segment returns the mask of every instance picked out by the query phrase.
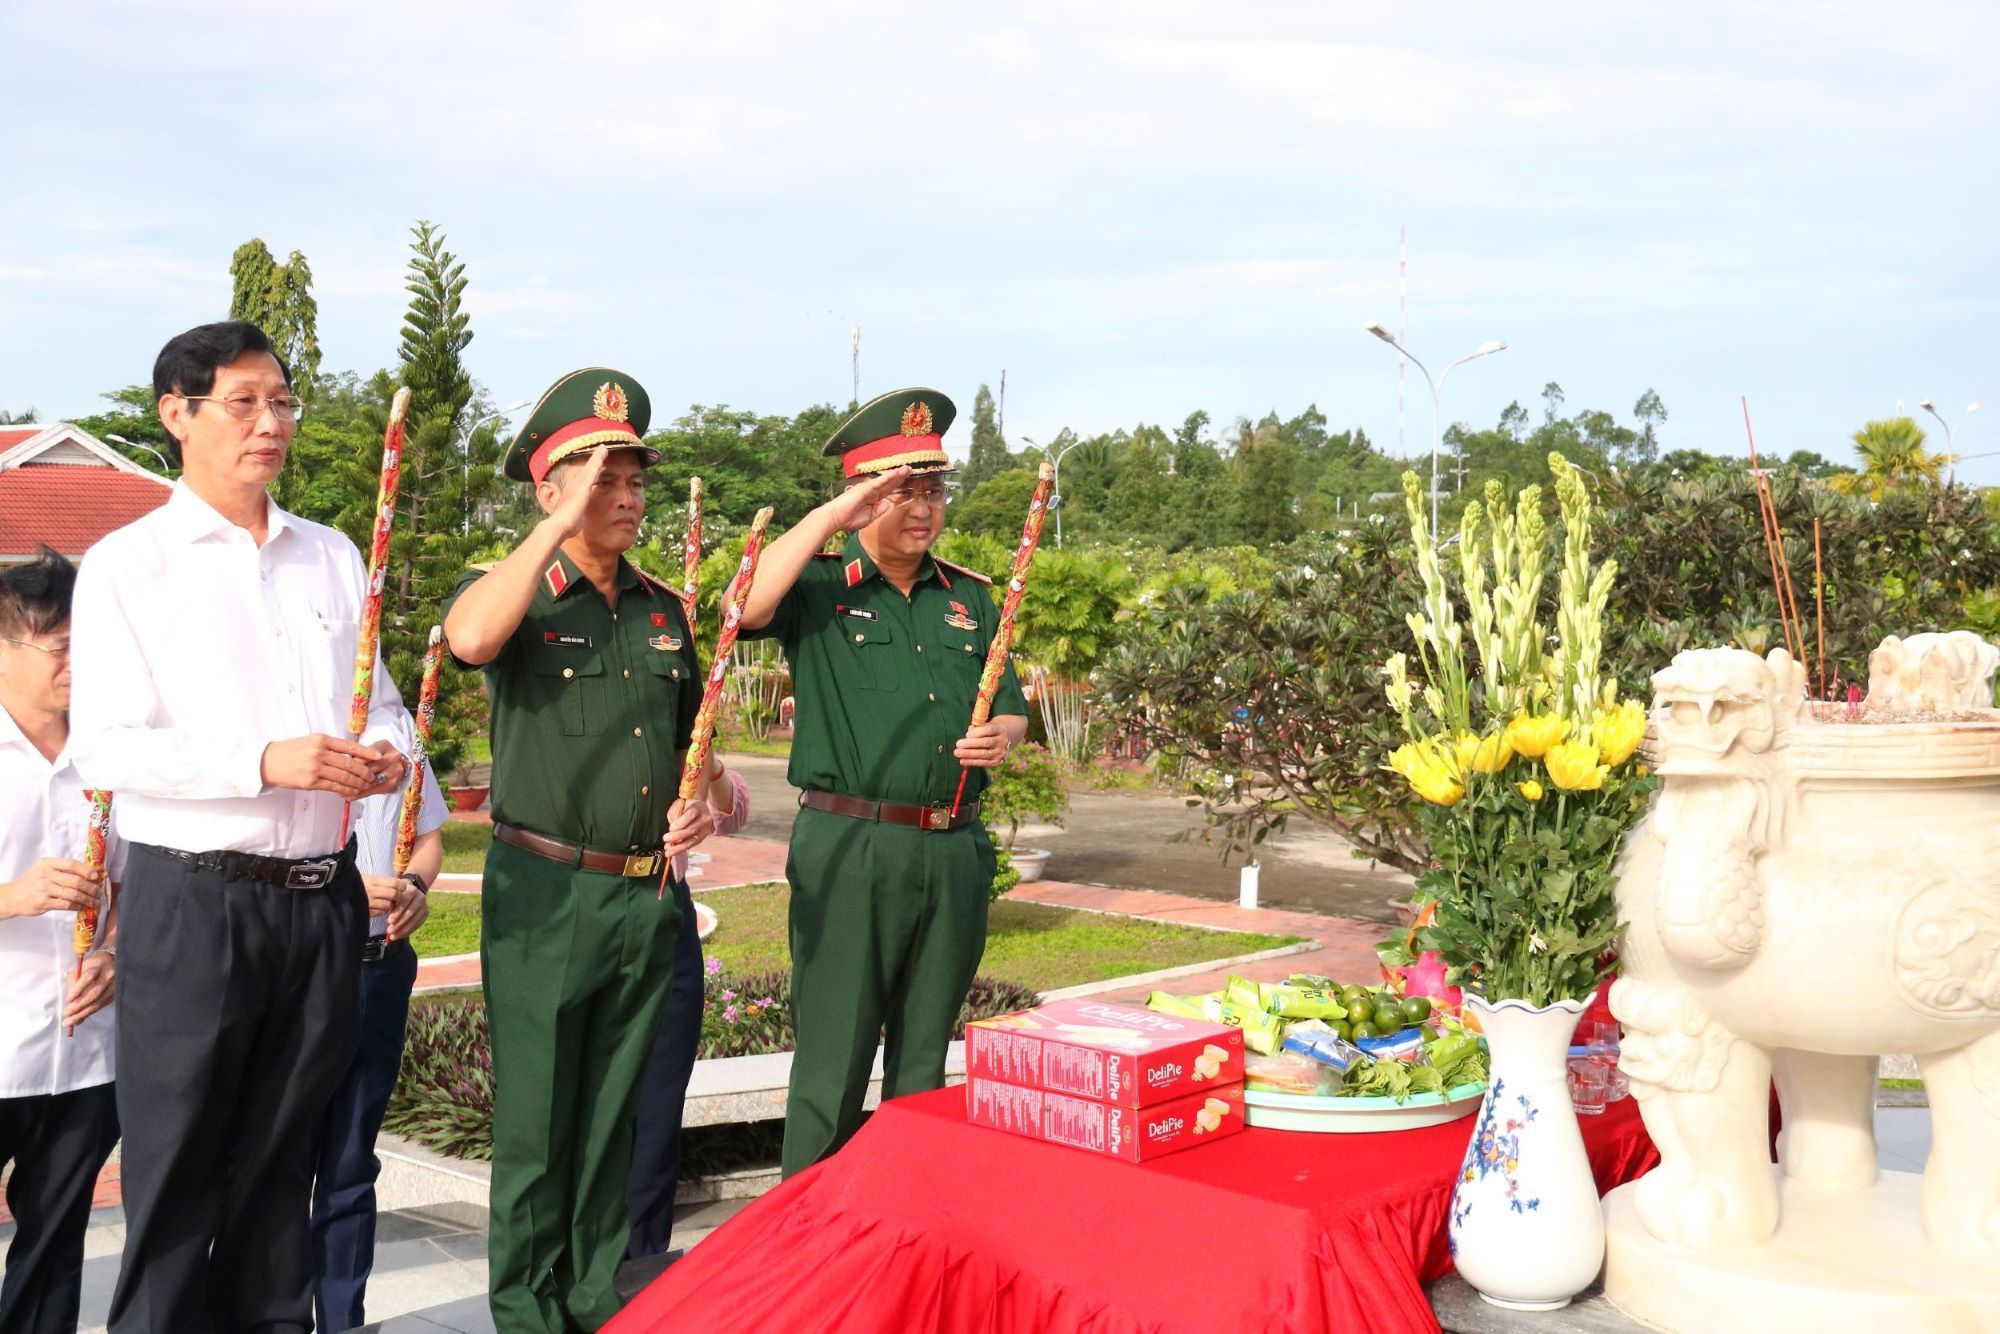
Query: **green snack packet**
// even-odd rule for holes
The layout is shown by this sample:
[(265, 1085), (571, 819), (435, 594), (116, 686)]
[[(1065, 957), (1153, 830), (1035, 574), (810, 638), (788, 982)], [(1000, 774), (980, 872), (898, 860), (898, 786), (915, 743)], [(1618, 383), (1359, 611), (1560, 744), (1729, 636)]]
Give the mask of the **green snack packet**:
[(1294, 973), (1286, 979), (1287, 984), (1324, 990), (1332, 989), (1337, 990), (1338, 986), (1330, 976), (1305, 973)]
[(1223, 996), (1221, 992), (1213, 992), (1186, 998), (1199, 1009), (1201, 1018), (1209, 1022), (1216, 1023), (1223, 1023)]
[(1279, 1020), (1255, 1006), (1246, 1007), (1224, 999), (1222, 1023), (1243, 1029), (1246, 1048), (1263, 1055), (1273, 1055), (1280, 1045)]
[(1199, 1020), (1207, 1018), (1200, 1004), (1162, 991), (1153, 991), (1145, 1002), (1148, 1009), (1180, 1017)]
[(1285, 987), (1273, 1009), (1279, 1016), (1287, 1018), (1334, 1019), (1345, 1017), (1345, 1007), (1337, 995), (1316, 988), (1302, 987)]
[(1256, 984), (1242, 977), (1232, 975), (1228, 978), (1223, 994), (1224, 1001), (1246, 1009), (1260, 1011), (1264, 1008), (1261, 992)]

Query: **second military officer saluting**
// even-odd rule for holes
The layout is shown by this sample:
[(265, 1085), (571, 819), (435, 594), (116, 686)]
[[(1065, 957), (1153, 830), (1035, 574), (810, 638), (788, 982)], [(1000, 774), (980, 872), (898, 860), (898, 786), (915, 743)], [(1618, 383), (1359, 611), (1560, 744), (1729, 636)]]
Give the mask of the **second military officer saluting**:
[[(1005, 670), (990, 723), (969, 728), (977, 686), (997, 620), (984, 577), (932, 557), (930, 549), (942, 530), (949, 463), (941, 439), (956, 411), (944, 394), (918, 387), (885, 395), (860, 408), (830, 439), (824, 452), (841, 456), (848, 488), (765, 548), (743, 621), (745, 637), (777, 637), (791, 666), (798, 703), (788, 779), (803, 792), (790, 847), (792, 1002), (797, 1034), (782, 1155), (788, 1176), (838, 1149), (858, 1127), (877, 1042), (884, 1041), (884, 1098), (941, 1087), (952, 1028), (983, 952), (995, 852), (977, 811), (986, 775), (1026, 733), (1025, 702), (1011, 666)], [(951, 811), (962, 765), (973, 770), (957, 812)], [(843, 530), (851, 534), (836, 554), (820, 549)]]
[(650, 400), (629, 375), (592, 367), (564, 377), (541, 398), (502, 461), (507, 477), (532, 483), (545, 517), (513, 553), (486, 572), (468, 571), (446, 609), (443, 630), (455, 660), (484, 668), (492, 705), (494, 842), (484, 870), (482, 967), (491, 1033), (495, 1102), (489, 1257), (492, 1315), (503, 1331), (597, 1329), (617, 1311), (612, 1276), (625, 1254), (634, 1090), (660, 1021), (680, 922), (675, 895), (660, 896), (661, 860), (692, 848), (712, 827), (705, 804), (674, 800), (702, 684), (691, 636), (676, 595), (626, 562), (644, 512), (643, 470), (659, 457), (643, 441)]

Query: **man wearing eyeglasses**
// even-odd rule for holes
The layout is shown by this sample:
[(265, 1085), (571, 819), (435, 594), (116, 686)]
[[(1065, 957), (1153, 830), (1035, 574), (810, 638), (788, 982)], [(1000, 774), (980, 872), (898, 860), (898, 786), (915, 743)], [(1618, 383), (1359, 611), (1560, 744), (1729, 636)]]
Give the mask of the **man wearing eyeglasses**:
[[(943, 529), (951, 464), (941, 442), (956, 408), (938, 391), (913, 387), (867, 403), (833, 434), (822, 452), (841, 456), (848, 488), (766, 547), (742, 620), (745, 637), (779, 639), (791, 667), (798, 704), (788, 778), (802, 793), (788, 860), (796, 1033), (782, 1165), (789, 1176), (839, 1149), (858, 1127), (878, 1040), (884, 1038), (882, 1096), (889, 1098), (941, 1087), (950, 1034), (983, 951), (995, 852), (978, 810), (987, 775), (1026, 734), (1026, 704), (1011, 665), (1005, 670), (990, 723), (969, 726), (977, 687), (997, 618), (985, 577), (935, 558), (930, 550)], [(971, 771), (961, 803), (952, 810), (962, 768)], [(821, 550), (842, 531), (850, 534), (836, 553)]]
[(366, 572), (355, 545), (335, 531), (282, 512), (266, 493), (282, 469), (303, 407), (268, 339), (254, 324), (201, 325), (168, 341), (153, 367), (158, 409), (184, 470), (167, 504), (93, 546), (77, 579), (73, 628), (72, 756), (87, 783), (111, 790), (130, 855), (122, 890), (117, 1048), (126, 1238), (108, 1324), (120, 1333), (310, 1328), (314, 1285), (308, 1226), (316, 1121), (351, 1062), (368, 908), (351, 841), (341, 846), (349, 802), (400, 789), (407, 762), (386, 740), (402, 701), (378, 660), (367, 737), (348, 740), (347, 719)]

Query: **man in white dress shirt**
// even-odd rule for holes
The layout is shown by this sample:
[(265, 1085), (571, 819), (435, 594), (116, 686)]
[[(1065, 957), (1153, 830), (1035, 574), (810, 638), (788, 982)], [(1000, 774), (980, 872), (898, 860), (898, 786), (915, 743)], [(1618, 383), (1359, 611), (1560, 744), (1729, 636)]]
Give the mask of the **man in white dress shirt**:
[[(103, 872), (93, 873), (81, 861), (88, 819), (83, 786), (67, 755), (70, 603), (76, 572), (67, 561), (45, 550), (37, 561), (0, 573), (0, 1166), (14, 1166), (6, 1197), (16, 1225), (0, 1287), (0, 1330), (12, 1334), (72, 1334), (77, 1328), (84, 1243), (96, 1177), (119, 1136), (112, 1077), (115, 912), (102, 912), (92, 952), (79, 965), (74, 944), (75, 911), (105, 900)], [(106, 864), (116, 876), (123, 855), (116, 838), (108, 839)]]
[(100, 541), (85, 558), (75, 592), (72, 756), (86, 783), (113, 790), (130, 859), (123, 887), (117, 1042), (126, 1241), (108, 1323), (116, 1334), (310, 1330), (314, 1287), (307, 1223), (316, 1122), (351, 1061), (367, 907), (351, 844), (341, 846), (347, 803), (400, 788), (407, 762), (381, 736), (402, 702), (377, 659), (369, 732), (361, 744), (345, 738), (366, 572), (357, 549), (341, 534), (282, 512), (265, 492), (282, 468), (303, 407), (263, 331), (244, 322), (204, 325), (169, 340), (153, 368), (159, 413), (185, 468), (167, 504)]

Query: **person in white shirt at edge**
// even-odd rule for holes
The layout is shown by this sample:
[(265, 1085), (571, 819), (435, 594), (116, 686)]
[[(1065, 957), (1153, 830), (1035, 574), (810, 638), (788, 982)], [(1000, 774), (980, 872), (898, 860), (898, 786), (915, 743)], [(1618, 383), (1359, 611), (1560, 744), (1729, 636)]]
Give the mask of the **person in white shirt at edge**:
[[(405, 792), (368, 797), (353, 806), (356, 861), (370, 902), (369, 939), (362, 956), (355, 1052), (345, 1078), (323, 1113), (316, 1136), (317, 1160), (311, 1211), (317, 1328), (323, 1331), (349, 1330), (365, 1325), (364, 1304), (375, 1244), (377, 1213), (375, 1183), (381, 1169), (375, 1146), (399, 1072), (418, 957), (408, 941), (429, 916), (427, 892), (441, 869), (447, 807), (430, 765), (421, 771), (422, 792), (411, 859), (400, 878), (394, 870), (394, 848)], [(396, 719), (392, 742), (401, 749), (414, 748), (414, 723), (405, 712)]]
[[(78, 965), (73, 936), (77, 910), (105, 900), (105, 872), (92, 872), (82, 861), (88, 814), (84, 788), (67, 754), (70, 683), (70, 605), (76, 570), (45, 547), (36, 561), (0, 573), (0, 1166), (13, 1165), (5, 1199), (16, 1223), (0, 1288), (0, 1330), (12, 1334), (73, 1334), (78, 1324), (84, 1244), (96, 1179), (118, 1138), (112, 1042), (116, 907), (102, 910), (93, 951)], [(107, 842), (106, 864), (116, 882), (123, 851), (114, 834)]]
[(85, 557), (75, 592), (71, 755), (85, 783), (112, 790), (129, 856), (122, 892), (117, 1047), (126, 1238), (108, 1321), (114, 1334), (198, 1334), (311, 1329), (313, 1288), (308, 1219), (316, 1123), (351, 1062), (368, 905), (350, 842), (341, 846), (348, 803), (401, 788), (408, 763), (383, 736), (402, 705), (377, 656), (368, 731), (360, 744), (346, 738), (366, 571), (355, 545), (336, 531), (282, 512), (265, 492), (282, 469), (303, 407), (268, 339), (254, 324), (205, 324), (169, 340), (153, 367), (158, 411), (185, 471), (164, 506), (101, 540)]

